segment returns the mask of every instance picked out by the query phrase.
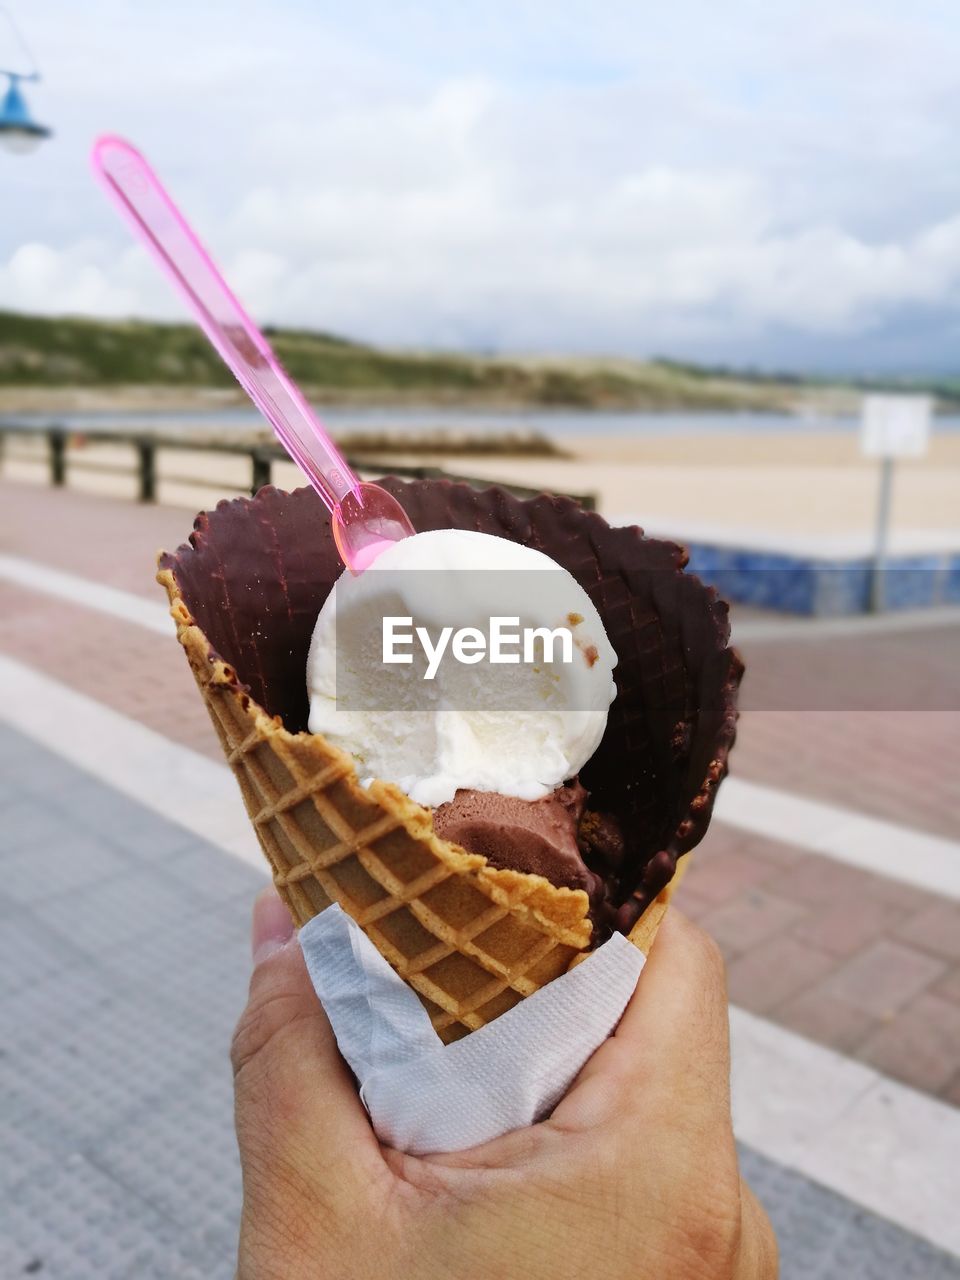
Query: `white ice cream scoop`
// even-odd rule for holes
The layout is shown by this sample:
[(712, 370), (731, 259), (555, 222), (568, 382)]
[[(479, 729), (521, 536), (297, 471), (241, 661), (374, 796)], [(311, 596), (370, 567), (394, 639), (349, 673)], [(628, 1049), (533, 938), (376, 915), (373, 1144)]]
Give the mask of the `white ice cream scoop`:
[(417, 534), (386, 548), (363, 575), (342, 574), (320, 612), (313, 636), (307, 668), (311, 732), (319, 732), (354, 757), (361, 778), (393, 781), (417, 802), (434, 807), (451, 799), (459, 788), (493, 791), (530, 800), (541, 798), (579, 771), (599, 745), (615, 690), (612, 674), (617, 659), (594, 605), (575, 579), (547, 555), (506, 539), (470, 531), (449, 529)]

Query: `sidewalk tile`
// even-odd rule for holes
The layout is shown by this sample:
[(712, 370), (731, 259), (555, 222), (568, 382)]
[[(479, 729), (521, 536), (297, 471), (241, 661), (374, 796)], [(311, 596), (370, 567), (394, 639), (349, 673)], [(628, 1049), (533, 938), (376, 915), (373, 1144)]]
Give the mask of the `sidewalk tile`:
[(725, 948), (725, 953), (734, 954), (745, 951), (784, 931), (803, 914), (803, 907), (773, 896), (760, 889), (749, 889), (737, 899), (713, 909), (702, 916), (699, 924)]
[(16, 1035), (10, 1035), (5, 1046), (9, 1054), (26, 1055), (43, 1052), (45, 1047), (63, 1039), (79, 1026), (87, 1027), (108, 1014), (118, 995), (108, 977), (79, 953), (74, 963), (25, 983), (3, 999), (3, 1013), (6, 1027), (16, 1027)]
[(866, 895), (873, 900), (888, 903), (896, 907), (899, 913), (904, 916), (921, 911), (934, 904), (937, 900), (936, 896), (929, 892), (904, 883), (898, 880), (871, 873), (864, 873), (863, 888)]
[(157, 872), (165, 878), (170, 877), (187, 890), (191, 896), (218, 907), (224, 903), (238, 898), (251, 905), (255, 897), (269, 882), (269, 865), (264, 857), (262, 870), (246, 865), (230, 866), (229, 874), (225, 874), (219, 862), (210, 858), (208, 853), (195, 845), (166, 856), (155, 864)]
[(71, 825), (51, 807), (39, 805), (32, 798), (23, 798), (3, 807), (0, 813), (0, 856), (26, 848), (44, 845), (64, 844), (72, 834)]
[(795, 865), (805, 856), (804, 851), (800, 846), (763, 837), (745, 837), (739, 848), (742, 852), (785, 867)]
[(952, 903), (939, 902), (925, 910), (900, 921), (893, 931), (897, 937), (921, 949), (954, 962), (960, 961), (960, 907)]
[(41, 922), (92, 956), (96, 957), (145, 933), (162, 928), (186, 915), (200, 915), (202, 904), (192, 901), (182, 888), (164, 879), (145, 866), (76, 892), (55, 897), (36, 906), (36, 915)]
[(944, 1100), (957, 1107), (960, 1108), (960, 1070), (947, 1087), (941, 1091), (941, 1096)]
[[(50, 1163), (51, 1155), (37, 1140), (37, 1136), (31, 1126), (24, 1125), (19, 1116), (14, 1114), (12, 1106), (6, 1103), (0, 1114), (0, 1149), (3, 1153), (3, 1158), (0, 1162), (0, 1203), (6, 1203), (9, 1192), (16, 1186)], [(6, 1234), (0, 1225), (0, 1241)], [(1, 1265), (0, 1274), (4, 1274)]]
[(69, 969), (86, 960), (83, 951), (69, 936), (39, 928), (37, 921), (30, 913), (22, 910), (9, 918), (5, 918), (0, 933), (0, 994), (6, 1002), (7, 993), (14, 994), (44, 979)]
[(803, 990), (822, 980), (836, 965), (834, 958), (791, 937), (776, 937), (762, 944), (734, 961), (728, 968), (728, 988), (731, 1001), (755, 1013), (766, 1014)]
[(837, 1199), (825, 1187), (809, 1182), (790, 1169), (781, 1167), (741, 1145), (739, 1149), (743, 1174), (769, 1214), (776, 1231), (781, 1258), (783, 1280), (958, 1280), (960, 1263), (947, 1254), (923, 1242), (850, 1201), (842, 1201), (838, 1212)]
[(207, 1247), (218, 1246), (222, 1257), (236, 1248), (241, 1190), (233, 1122), (228, 1062), (225, 1057), (219, 1064), (208, 1061), (194, 1080), (143, 1116), (137, 1117), (97, 1148), (97, 1162), (118, 1181), (177, 1223), (192, 1226)]
[(205, 909), (203, 913), (168, 922), (162, 929), (154, 929), (130, 942), (102, 954), (98, 968), (123, 993), (142, 1000), (160, 1000), (175, 1011), (178, 1021), (193, 1028), (197, 1043), (220, 1046), (225, 1059), (233, 1029), (246, 1000), (250, 970), (250, 905), (239, 897), (234, 897), (232, 912)]
[(819, 984), (777, 1008), (777, 1021), (786, 1027), (843, 1053), (851, 1054), (878, 1025), (878, 1020), (862, 1011), (832, 997)]
[(693, 890), (716, 904), (728, 901), (744, 890), (761, 883), (770, 877), (773, 869), (759, 858), (733, 850), (717, 853), (705, 852), (692, 860), (684, 882)]
[(710, 826), (703, 840), (694, 853), (696, 858), (708, 857), (741, 850), (750, 838), (739, 828), (725, 824), (714, 822)]
[(849, 960), (833, 974), (825, 988), (831, 996), (880, 1019), (890, 1018), (946, 971), (945, 965), (919, 951), (896, 942), (881, 940)]
[(135, 800), (118, 792), (112, 792), (109, 805), (104, 803), (103, 786), (91, 775), (78, 770), (71, 785), (58, 792), (51, 802), (63, 819), (86, 831), (109, 837), (114, 832), (122, 833), (117, 842), (122, 844), (124, 833), (135, 831), (138, 825), (144, 832), (155, 824), (143, 821), (144, 808)]
[(931, 988), (932, 992), (960, 1006), (960, 964), (955, 964)]
[(864, 892), (863, 873), (854, 868), (815, 854), (808, 854), (795, 865), (770, 878), (765, 887), (771, 892), (788, 901), (805, 903), (817, 907), (833, 907), (839, 902), (862, 897)]
[[(886, 820), (957, 839), (957, 800), (937, 784), (939, 769), (931, 770), (930, 762), (955, 759), (960, 738), (960, 714), (955, 710), (906, 710), (885, 712), (882, 717), (867, 710), (801, 711), (767, 710), (755, 703), (744, 715), (733, 760), (734, 772), (755, 781), (789, 789)], [(941, 635), (936, 642), (940, 652), (942, 696), (956, 696), (956, 630)], [(758, 662), (777, 664), (790, 671), (790, 654), (782, 648), (778, 656), (773, 646), (763, 645), (746, 651), (747, 668), (756, 677)], [(904, 655), (915, 669), (923, 670), (925, 663), (916, 660), (917, 646), (924, 643), (919, 633), (908, 633)]]
[[(48, 1021), (48, 1034), (42, 1038), (33, 1033), (0, 1063), (0, 1085), (12, 1108), (45, 1146), (54, 1151), (85, 1146), (96, 1152), (99, 1142), (127, 1123), (134, 1124), (153, 1113), (166, 1097), (179, 1095), (194, 1077), (198, 1040), (198, 1020), (184, 1017), (157, 992), (135, 994), (119, 993), (81, 1022), (67, 1008), (58, 1022)], [(226, 1045), (221, 1045), (217, 1056), (226, 1062)]]
[(832, 906), (828, 905), (812, 909), (792, 928), (793, 935), (803, 941), (839, 957), (850, 956), (889, 931), (898, 914), (892, 906), (880, 903), (865, 897), (851, 897)]
[(922, 1090), (933, 1092), (945, 1089), (960, 1069), (960, 1008), (934, 995), (926, 994), (919, 996), (888, 1025), (880, 1028), (861, 1045), (858, 1056), (884, 1073)]
[(19, 903), (37, 903), (62, 894), (72, 892), (121, 873), (127, 869), (128, 864), (122, 855), (102, 840), (74, 831), (65, 839), (46, 840), (4, 856), (1, 862), (4, 892)]
[(4, 1243), (9, 1261), (5, 1275), (50, 1277), (54, 1280), (95, 1277), (101, 1280), (128, 1278), (139, 1280), (226, 1280), (231, 1273), (226, 1257), (216, 1258), (203, 1252), (202, 1245), (177, 1229), (163, 1214), (79, 1155), (74, 1154), (61, 1164), (50, 1161), (26, 1180), (9, 1196), (4, 1209)]
[(695, 921), (699, 921), (705, 913), (713, 909), (715, 902), (707, 895), (702, 895), (690, 882), (688, 874), (682, 882), (673, 901), (681, 911)]

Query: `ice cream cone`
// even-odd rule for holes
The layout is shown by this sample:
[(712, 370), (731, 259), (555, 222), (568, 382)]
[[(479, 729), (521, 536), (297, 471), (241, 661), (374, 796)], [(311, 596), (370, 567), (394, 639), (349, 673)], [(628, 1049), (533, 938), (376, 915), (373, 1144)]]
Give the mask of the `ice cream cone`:
[[(489, 1022), (560, 974), (588, 951), (593, 940), (587, 895), (533, 875), (500, 869), (434, 834), (431, 813), (384, 781), (361, 788), (351, 759), (319, 735), (305, 733), (305, 659), (314, 620), (340, 568), (319, 502), (309, 489), (288, 495), (266, 488), (254, 499), (226, 503), (197, 520), (191, 545), (161, 557), (158, 578), (168, 592), (176, 629), (282, 896), (299, 926), (335, 901), (356, 920), (395, 970), (416, 990), (441, 1038), (449, 1042)], [(419, 529), (454, 526), (476, 528), (536, 544), (570, 570), (594, 599), (619, 657), (618, 692), (604, 741), (584, 775), (599, 807), (612, 806), (622, 778), (621, 819), (634, 821), (649, 849), (625, 908), (630, 939), (647, 952), (675, 883), (676, 860), (702, 837), (735, 731), (735, 697), (742, 667), (727, 643), (726, 608), (694, 578), (682, 573), (681, 550), (608, 525), (568, 501), (544, 498), (524, 503), (495, 488), (481, 492), (443, 482), (387, 482)], [(630, 796), (630, 780), (654, 773), (659, 769), (661, 796)], [(617, 777), (602, 771), (609, 754)], [(639, 573), (647, 589), (630, 585)]]

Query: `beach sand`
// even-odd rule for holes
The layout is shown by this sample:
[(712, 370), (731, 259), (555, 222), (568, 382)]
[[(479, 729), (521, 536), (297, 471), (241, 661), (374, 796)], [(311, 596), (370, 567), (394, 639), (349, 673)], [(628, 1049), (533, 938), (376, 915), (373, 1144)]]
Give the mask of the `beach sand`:
[[(860, 457), (855, 436), (812, 431), (801, 433), (764, 434), (731, 432), (706, 435), (608, 436), (563, 439), (569, 459), (403, 455), (378, 456), (373, 474), (383, 474), (391, 464), (431, 465), (484, 478), (558, 491), (596, 494), (600, 511), (609, 518), (674, 532), (685, 524), (789, 535), (865, 534), (873, 528), (879, 479), (878, 463)], [(926, 458), (898, 462), (893, 493), (893, 526), (897, 529), (960, 535), (960, 434), (935, 435)], [(163, 449), (158, 454), (158, 501), (195, 511), (247, 490), (251, 479), (248, 458)], [(67, 483), (79, 489), (128, 498), (136, 495), (134, 451), (130, 446), (90, 444), (70, 447)], [(9, 478), (34, 483), (49, 482), (44, 441), (21, 438), (9, 443), (1, 472)], [(274, 484), (294, 488), (304, 481), (292, 463), (274, 464)], [(104, 475), (101, 466), (116, 469)]]

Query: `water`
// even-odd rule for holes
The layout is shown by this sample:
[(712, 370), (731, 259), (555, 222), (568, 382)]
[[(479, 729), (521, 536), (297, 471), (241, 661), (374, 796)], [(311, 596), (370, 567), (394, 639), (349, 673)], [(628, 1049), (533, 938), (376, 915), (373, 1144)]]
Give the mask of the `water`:
[[(673, 412), (669, 413), (532, 409), (510, 412), (454, 407), (358, 407), (336, 406), (321, 409), (323, 421), (336, 433), (371, 431), (435, 430), (445, 428), (479, 434), (526, 433), (537, 432), (553, 439), (577, 436), (674, 436), (736, 433), (761, 435), (830, 432), (845, 434), (859, 431), (859, 417), (809, 414)], [(0, 424), (13, 423), (43, 427), (56, 423), (72, 430), (144, 430), (196, 432), (224, 429), (241, 432), (265, 430), (267, 425), (254, 408), (240, 407), (194, 412), (133, 412), (118, 410), (61, 414), (28, 414), (0, 416)], [(933, 429), (938, 433), (960, 432), (960, 414), (936, 416)]]

